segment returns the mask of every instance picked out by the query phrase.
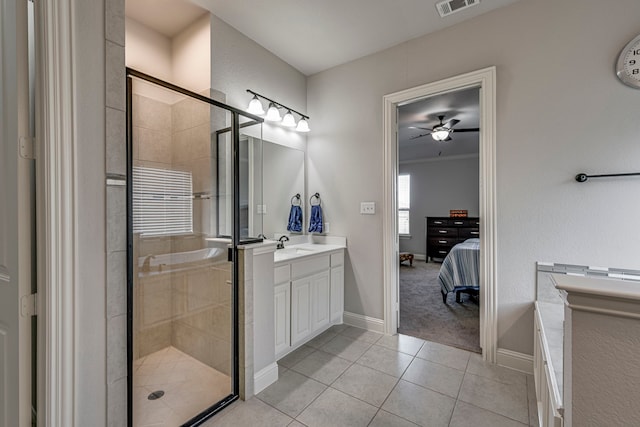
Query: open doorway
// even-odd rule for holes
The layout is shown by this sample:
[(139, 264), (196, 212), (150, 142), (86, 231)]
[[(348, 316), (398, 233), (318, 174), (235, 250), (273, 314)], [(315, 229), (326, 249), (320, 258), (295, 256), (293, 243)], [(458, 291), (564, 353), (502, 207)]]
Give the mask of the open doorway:
[(479, 181), (479, 86), (431, 96), (398, 106), (398, 183), (399, 285), (399, 315), (398, 332), (430, 341), (480, 353), (479, 328)]
[(399, 246), (397, 188), (398, 162), (398, 126), (397, 107), (440, 94), (448, 93), (470, 88), (479, 88), (479, 172), (480, 182), (479, 195), (478, 224), (480, 252), (479, 263), (479, 313), (480, 345), (484, 360), (495, 364), (497, 352), (496, 227), (496, 173), (495, 108), (496, 98), (495, 89), (496, 71), (495, 67), (490, 67), (390, 94), (383, 97), (384, 124), (384, 189), (383, 236), (384, 314), (385, 333), (394, 334), (398, 332), (400, 302), (399, 297)]

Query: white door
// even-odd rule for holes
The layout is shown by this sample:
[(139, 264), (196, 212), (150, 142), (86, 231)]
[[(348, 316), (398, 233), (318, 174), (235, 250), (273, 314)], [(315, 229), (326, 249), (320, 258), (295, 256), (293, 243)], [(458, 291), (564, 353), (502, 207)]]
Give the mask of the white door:
[(21, 311), (20, 297), (31, 294), (32, 273), (33, 201), (31, 181), (33, 174), (33, 161), (20, 158), (19, 137), (29, 137), (29, 103), (27, 51), (27, 0), (0, 0), (0, 100), (0, 276), (0, 427), (23, 427), (31, 425), (31, 319), (28, 299), (24, 299), (24, 306)]

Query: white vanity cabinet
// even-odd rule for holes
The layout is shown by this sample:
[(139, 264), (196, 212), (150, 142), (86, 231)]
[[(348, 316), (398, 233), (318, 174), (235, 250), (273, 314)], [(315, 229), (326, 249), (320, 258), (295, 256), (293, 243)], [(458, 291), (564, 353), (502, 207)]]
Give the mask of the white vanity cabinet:
[(274, 299), (275, 329), (275, 350), (276, 354), (286, 351), (290, 346), (290, 327), (291, 323), (289, 314), (291, 310), (291, 288), (289, 282), (275, 286)]
[(343, 323), (344, 303), (344, 250), (331, 255), (330, 299), (330, 324), (339, 324)]
[(280, 358), (292, 350), (298, 347), (325, 330), (332, 324), (342, 323), (342, 316), (344, 304), (344, 249), (316, 254), (277, 263), (274, 272), (275, 344), (276, 358)]

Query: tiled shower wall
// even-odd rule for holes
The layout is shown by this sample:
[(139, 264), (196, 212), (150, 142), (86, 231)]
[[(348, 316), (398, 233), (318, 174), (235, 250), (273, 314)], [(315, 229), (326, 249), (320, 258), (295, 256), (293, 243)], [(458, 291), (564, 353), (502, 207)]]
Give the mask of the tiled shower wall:
[[(226, 260), (213, 262), (205, 260), (181, 268), (178, 272), (167, 269), (162, 272), (136, 272), (134, 319), (135, 331), (134, 360), (171, 345), (225, 374), (230, 374), (231, 350), (231, 280), (230, 265)], [(148, 256), (191, 251), (208, 247), (203, 237), (214, 234), (209, 220), (215, 198), (205, 196), (213, 193), (212, 166), (216, 166), (211, 143), (210, 109), (208, 104), (188, 98), (171, 105), (142, 95), (133, 95), (133, 115), (134, 165), (188, 171), (192, 173), (194, 193), (206, 195), (193, 201), (194, 229), (193, 235), (139, 238), (134, 239), (134, 252), (144, 259)]]
[(104, 0), (105, 32), (105, 121), (106, 133), (105, 150), (107, 180), (106, 213), (107, 218), (106, 231), (106, 257), (107, 285), (106, 289), (107, 337), (107, 427), (125, 427), (127, 423), (127, 358), (126, 339), (127, 335), (126, 296), (126, 120), (125, 63), (125, 0)]

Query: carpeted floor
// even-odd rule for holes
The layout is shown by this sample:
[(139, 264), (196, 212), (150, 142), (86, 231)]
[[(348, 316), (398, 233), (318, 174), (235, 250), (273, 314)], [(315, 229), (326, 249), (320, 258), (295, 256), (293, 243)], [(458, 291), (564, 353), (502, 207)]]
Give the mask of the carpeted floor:
[(479, 309), (478, 302), (467, 295), (463, 295), (461, 303), (455, 303), (455, 293), (450, 293), (447, 298), (447, 304), (443, 304), (440, 289), (437, 278), (441, 263), (414, 260), (412, 268), (405, 262), (400, 265), (400, 322), (398, 332), (407, 335), (480, 353), (479, 338)]

